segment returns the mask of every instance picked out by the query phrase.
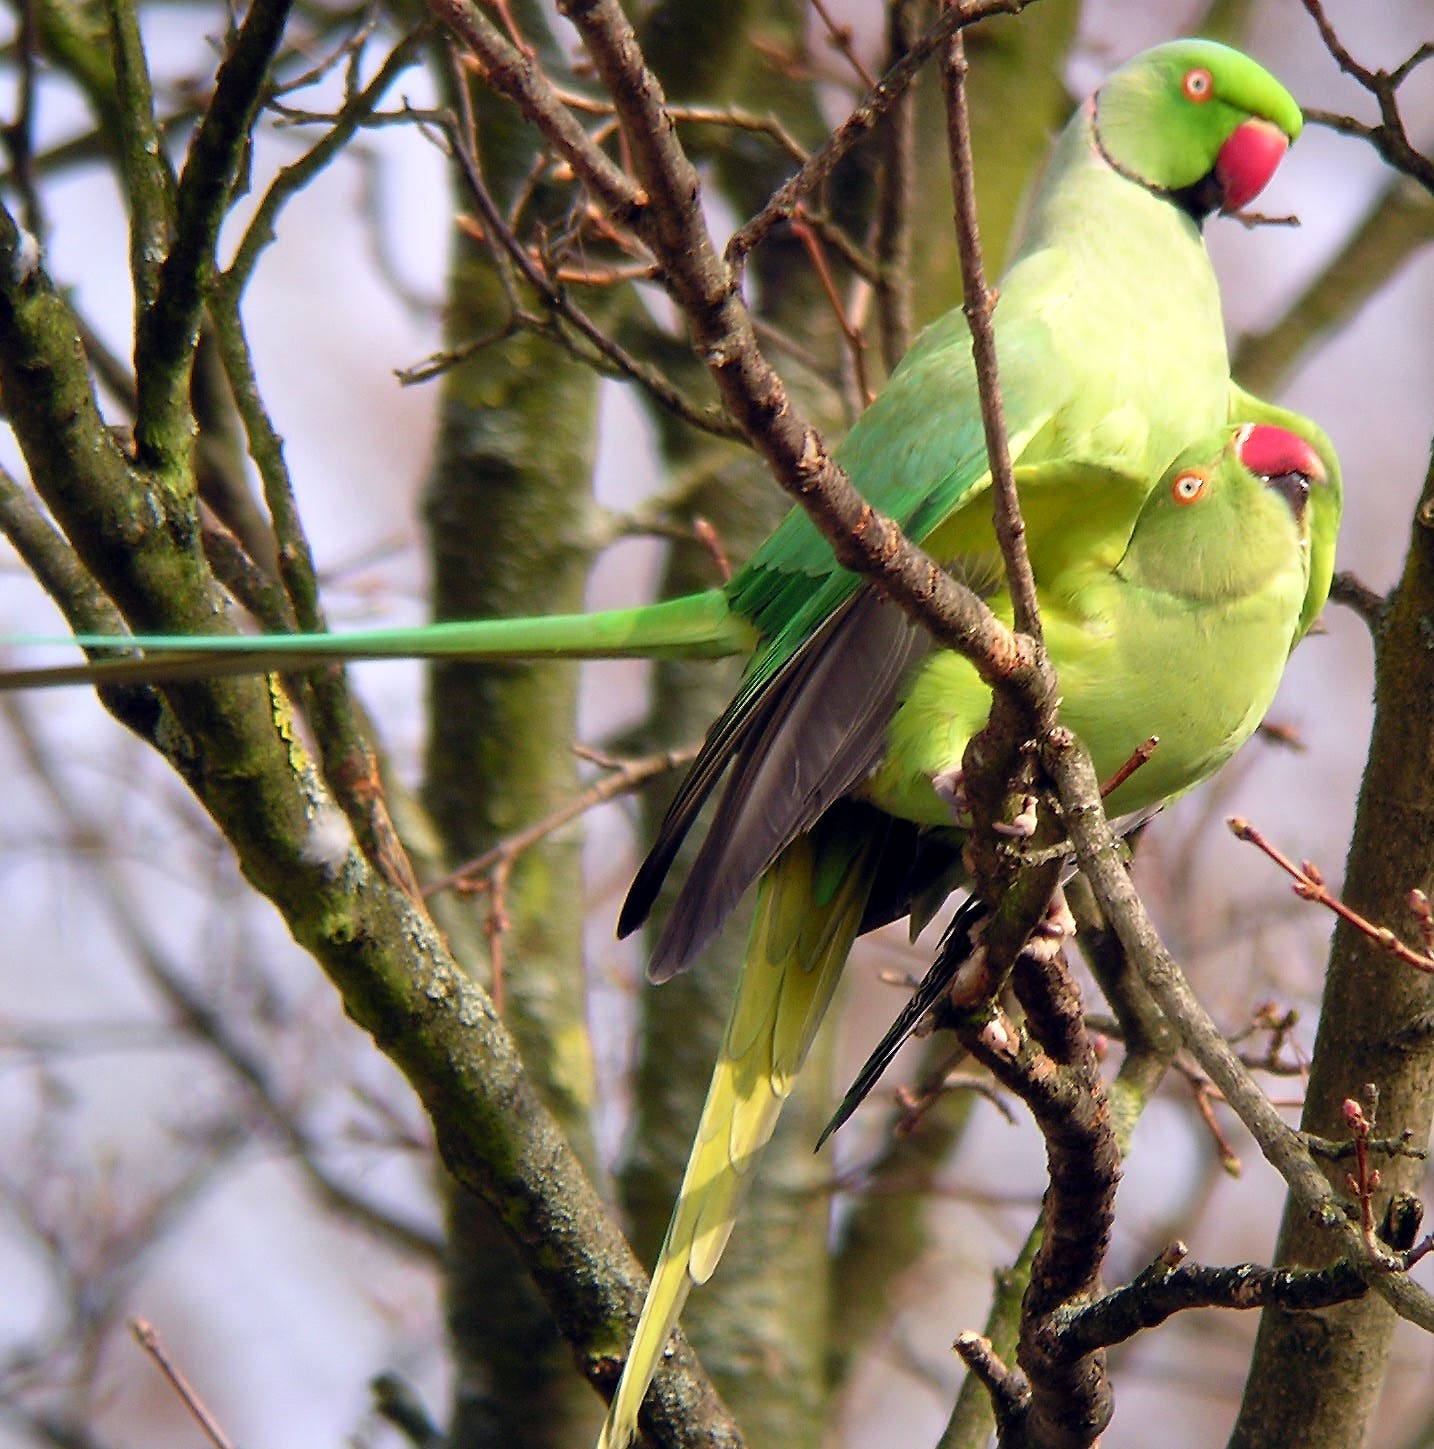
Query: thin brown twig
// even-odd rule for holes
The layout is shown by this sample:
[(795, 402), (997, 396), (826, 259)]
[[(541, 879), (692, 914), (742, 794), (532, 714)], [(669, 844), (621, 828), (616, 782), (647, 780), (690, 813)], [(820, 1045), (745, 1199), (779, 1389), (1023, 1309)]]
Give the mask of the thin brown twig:
[(232, 1443), (165, 1350), (154, 1327), (143, 1317), (131, 1317), (129, 1326), (136, 1340), (157, 1366), (215, 1449), (233, 1449)]
[(906, 1136), (916, 1131), (930, 1111), (945, 1097), (958, 1091), (969, 1091), (987, 1099), (1008, 1123), (1016, 1125), (1015, 1113), (997, 1085), (989, 1078), (953, 1069), (966, 1059), (967, 1053), (962, 1048), (923, 1084), (910, 1087), (903, 1085), (894, 1090), (893, 1099), (903, 1114), (894, 1121), (892, 1131), (897, 1136)]
[(860, 279), (875, 285), (879, 277), (880, 265), (874, 256), (848, 234), (821, 208), (804, 204), (799, 209), (801, 218), (818, 238)]
[[(491, 84), (510, 97), (621, 223), (633, 226), (658, 256), (670, 294), (688, 318), (693, 346), (708, 367), (731, 414), (787, 491), (802, 501), (843, 567), (880, 578), (885, 591), (925, 625), (938, 641), (970, 657), (983, 678), (993, 681), (1028, 680), (1036, 666), (1031, 649), (974, 596), (902, 537), (896, 524), (866, 504), (834, 462), (821, 437), (793, 405), (786, 388), (756, 345), (752, 324), (731, 270), (718, 255), (694, 197), (701, 194), (701, 181), (667, 119), (661, 88), (643, 64), (631, 27), (615, 0), (568, 1), (561, 8), (574, 22), (605, 83), (618, 101), (639, 181), (594, 147), (541, 73), (525, 65), (478, 8), (464, 0), (427, 0), (479, 56)], [(1021, 9), (1030, 0), (1003, 0), (991, 13)], [(988, 13), (984, 4), (964, 18)]]
[(1273, 215), (1247, 209), (1229, 213), (1230, 218), (1242, 225), (1249, 231), (1264, 227), (1298, 228), (1302, 224), (1297, 214)]
[(862, 406), (869, 406), (875, 395), (869, 384), (866, 366), (867, 345), (863, 332), (849, 317), (831, 274), (823, 248), (810, 224), (804, 218), (792, 221), (792, 230), (805, 249), (840, 329), (848, 345)]
[[(809, 159), (809, 152), (775, 116), (756, 116), (736, 106), (710, 106), (687, 104), (674, 104), (667, 107), (670, 116), (675, 123), (723, 127), (767, 136), (800, 165)], [(611, 99), (587, 96), (560, 86), (554, 86), (555, 93), (569, 108), (581, 113), (609, 117), (616, 113)]]
[(1306, 112), (1307, 119), (1345, 134), (1357, 135), (1368, 141), (1391, 166), (1415, 178), (1428, 188), (1434, 189), (1434, 160), (1420, 152), (1411, 142), (1399, 110), (1397, 92), (1413, 70), (1434, 55), (1434, 42), (1424, 42), (1394, 71), (1372, 70), (1359, 63), (1342, 43), (1324, 11), (1322, 0), (1303, 0), (1304, 7), (1314, 20), (1327, 49), (1341, 70), (1359, 83), (1377, 102), (1381, 119), (1378, 125), (1370, 126), (1353, 118), (1311, 109)]
[(1152, 735), (1139, 745), (1109, 779), (1100, 785), (1100, 795), (1103, 800), (1110, 795), (1150, 760), (1160, 742), (1158, 736)]
[[(891, 109), (882, 135), (883, 153), (878, 185), (874, 248), (878, 268), (874, 282), (884, 365), (889, 374), (909, 347), (913, 330), (911, 261), (913, 224), (912, 217), (916, 150), (915, 89), (910, 86)], [(914, 0), (895, 0), (887, 8), (888, 67), (909, 51), (917, 32), (917, 5)]]
[(780, 222), (790, 218), (799, 203), (824, 183), (841, 159), (874, 129), (912, 83), (921, 66), (954, 32), (994, 14), (1018, 14), (1032, 0), (983, 0), (977, 3), (946, 6), (925, 33), (886, 72), (867, 96), (796, 173), (774, 193), (762, 210), (734, 233), (726, 246), (725, 258), (739, 276), (748, 254)]
[(488, 945), (490, 972), (490, 990), (495, 1012), (502, 1018), (506, 1006), (504, 937), (512, 923), (506, 907), (507, 892), (514, 858), (510, 856), (499, 860), (489, 869), (486, 882), (489, 896), (489, 907), (483, 928)]
[(1238, 839), (1255, 845), (1294, 880), (1294, 893), (1301, 898), (1323, 905), (1390, 954), (1423, 972), (1434, 974), (1434, 951), (1417, 952), (1400, 939), (1390, 928), (1373, 924), (1330, 891), (1318, 866), (1307, 860), (1297, 865), (1282, 853), (1256, 828), (1240, 817), (1230, 817), (1226, 824)]
[(812, 6), (827, 30), (829, 42), (846, 60), (861, 81), (869, 90), (875, 87), (876, 80), (857, 54), (852, 43), (851, 27), (833, 17), (823, 0), (811, 0)]
[[(450, 118), (444, 128), (448, 142), (469, 192), (480, 213), (487, 242), (497, 241), (550, 311), (566, 320), (608, 367), (642, 386), (657, 402), (698, 428), (721, 437), (734, 437), (737, 431), (729, 418), (718, 409), (691, 404), (659, 372), (631, 355), (576, 306), (532, 258), (526, 246), (512, 231), (489, 192), (466, 128)], [(514, 298), (513, 324), (542, 327), (543, 323), (517, 306)]]
[(1426, 952), (1434, 959), (1434, 909), (1427, 894), (1420, 887), (1411, 888), (1409, 899), (1410, 911), (1415, 917)]
[(502, 20), (510, 40), (529, 61), (535, 59), (536, 52), (532, 45), (523, 37), (512, 14), (508, 0), (490, 0)]
[(959, 30), (952, 35), (942, 75), (948, 98), (948, 133), (956, 212), (956, 228), (964, 285), (964, 311), (971, 333), (981, 412), (991, 470), (996, 532), (1001, 548), (1011, 591), (1015, 628), (1041, 646), (1042, 634), (1035, 583), (1025, 545), (1025, 530), (1015, 486), (999, 388), (995, 333), (992, 318), (998, 295), (987, 285), (979, 242), (969, 118), (965, 96), (967, 66), (963, 36)]
[(1212, 1083), (1201, 1073), (1177, 1061), (1173, 1065), (1175, 1070), (1185, 1078), (1190, 1088), (1193, 1102), (1214, 1144), (1222, 1170), (1231, 1177), (1241, 1177), (1244, 1165), (1220, 1125), (1214, 1111), (1214, 1103), (1223, 1099)]
[(1381, 1181), (1381, 1174), (1369, 1164), (1368, 1143), (1372, 1133), (1378, 1100), (1377, 1088), (1372, 1082), (1364, 1087), (1365, 1103), (1349, 1097), (1343, 1104), (1344, 1117), (1352, 1132), (1356, 1164), (1355, 1171), (1346, 1177), (1346, 1185), (1360, 1207), (1360, 1225), (1366, 1244), (1372, 1252), (1381, 1248), (1377, 1241), (1373, 1199)]
[(718, 529), (705, 517), (697, 516), (692, 519), (690, 530), (691, 535), (713, 560), (719, 579), (725, 584), (731, 579), (733, 570), (731, 561), (723, 544)]
[(423, 889), (425, 900), (445, 890), (471, 891), (483, 888), (483, 878), (510, 867), (517, 857), (566, 824), (598, 805), (632, 792), (652, 779), (690, 763), (697, 753), (696, 746), (676, 751), (664, 751), (638, 759), (611, 763), (608, 774), (546, 816), (503, 840)]

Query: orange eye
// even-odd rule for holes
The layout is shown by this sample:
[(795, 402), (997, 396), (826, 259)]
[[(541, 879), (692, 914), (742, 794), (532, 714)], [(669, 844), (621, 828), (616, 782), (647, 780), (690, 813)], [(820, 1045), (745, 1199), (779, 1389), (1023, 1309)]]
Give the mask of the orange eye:
[(1171, 496), (1176, 503), (1182, 505), (1193, 504), (1203, 497), (1207, 488), (1207, 477), (1197, 472), (1187, 472), (1179, 475), (1171, 484)]
[(1209, 99), (1213, 93), (1213, 79), (1210, 72), (1202, 67), (1196, 67), (1186, 72), (1182, 79), (1182, 89), (1185, 96), (1193, 102), (1201, 103)]

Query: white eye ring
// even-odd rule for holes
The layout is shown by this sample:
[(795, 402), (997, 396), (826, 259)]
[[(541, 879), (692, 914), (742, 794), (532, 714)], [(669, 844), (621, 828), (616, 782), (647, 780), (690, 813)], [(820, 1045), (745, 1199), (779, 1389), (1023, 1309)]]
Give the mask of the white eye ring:
[(1171, 485), (1171, 496), (1177, 504), (1187, 505), (1196, 502), (1204, 495), (1207, 485), (1207, 477), (1197, 472), (1186, 472), (1178, 476)]
[(1213, 94), (1213, 79), (1209, 71), (1202, 67), (1196, 67), (1187, 72), (1182, 79), (1182, 90), (1187, 98), (1198, 103), (1206, 100)]

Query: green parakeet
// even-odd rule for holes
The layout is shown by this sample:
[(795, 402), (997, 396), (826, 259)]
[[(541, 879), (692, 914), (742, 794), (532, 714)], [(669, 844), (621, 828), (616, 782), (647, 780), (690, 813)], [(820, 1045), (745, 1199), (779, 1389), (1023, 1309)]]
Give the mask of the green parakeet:
[[(1062, 548), (1033, 551), (1046, 641), (1060, 681), (1062, 718), (1087, 742), (1101, 777), (1111, 776), (1152, 733), (1162, 740), (1153, 757), (1109, 797), (1113, 811), (1138, 810), (1182, 793), (1218, 769), (1253, 732), (1273, 698), (1309, 596), (1311, 493), (1330, 486), (1321, 457), (1303, 438), (1265, 423), (1223, 432), (1181, 454), (1143, 504), (1131, 532), (1085, 551)], [(870, 897), (888, 837), (859, 804), (841, 800), (785, 845), (761, 878), (748, 953), (673, 1217), (600, 1445), (620, 1449), (635, 1435), (638, 1408), (688, 1291), (715, 1270), (757, 1161), (813, 1040), (857, 932), (893, 912)], [(953, 819), (931, 782), (958, 769), (968, 739), (986, 722), (991, 695), (968, 660), (948, 652), (933, 652), (904, 675), (879, 766), (853, 792), (889, 819), (916, 815), (949, 832)], [(1073, 490), (1122, 484), (1072, 468), (1042, 477), (1040, 483)], [(998, 587), (991, 606), (1008, 617), (1009, 600)], [(897, 613), (867, 593), (860, 608)]]
[[(1318, 430), (1232, 389), (1217, 290), (1200, 234), (1207, 214), (1245, 206), (1267, 182), (1302, 123), (1293, 98), (1254, 61), (1215, 43), (1186, 40), (1148, 50), (1111, 75), (1058, 138), (1001, 287), (995, 318), (1006, 416), (1030, 547), (1070, 722), (1110, 770), (1153, 731), (1165, 742), (1113, 806), (1176, 794), (1219, 765), (1258, 721), (1297, 631), (1313, 619), (1327, 593), (1340, 495), (1335, 457)], [(950, 778), (990, 699), (965, 660), (931, 650), (926, 634), (835, 562), (806, 515), (794, 511), (723, 590), (607, 616), (465, 623), (322, 637), (125, 640), (174, 655), (0, 676), (0, 686), (92, 679), (160, 679), (216, 672), (199, 651), (228, 652), (231, 670), (292, 667), (328, 658), (395, 655), (550, 656), (752, 653), (741, 688), (710, 734), (623, 906), (621, 932), (640, 926), (687, 830), (718, 781), (729, 778), (695, 865), (654, 948), (650, 974), (660, 980), (690, 964), (752, 883), (762, 881), (748, 962), (673, 1226), (604, 1435), (607, 1449), (630, 1442), (642, 1397), (689, 1285), (710, 1275), (726, 1241), (742, 1189), (822, 1016), (854, 934), (872, 919), (871, 893), (892, 817), (949, 831), (950, 804), (933, 782)], [(838, 458), (868, 500), (994, 602), (1003, 597), (999, 557), (984, 495), (989, 476), (966, 322), (957, 309), (924, 332), (843, 444)], [(1255, 662), (1210, 667), (1195, 640), (1227, 633)], [(1148, 700), (1131, 693), (1159, 668), (1168, 686)], [(1309, 503), (1291, 507), (1296, 476), (1315, 489)], [(1238, 497), (1252, 517), (1232, 526)], [(1193, 551), (1163, 556), (1161, 540)], [(1183, 448), (1207, 437), (1193, 462)]]

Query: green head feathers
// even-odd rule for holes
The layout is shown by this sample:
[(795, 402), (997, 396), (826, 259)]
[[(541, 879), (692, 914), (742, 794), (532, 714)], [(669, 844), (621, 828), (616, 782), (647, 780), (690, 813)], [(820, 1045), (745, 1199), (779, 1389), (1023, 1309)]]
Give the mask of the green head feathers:
[(1302, 115), (1294, 99), (1274, 77), (1242, 53), (1211, 41), (1192, 39), (1168, 43), (1143, 52), (1109, 77), (1095, 96), (1095, 134), (1103, 154), (1115, 169), (1152, 189), (1173, 194), (1197, 219), (1214, 210), (1236, 210), (1248, 204), (1270, 179), (1285, 151), (1301, 132)]
[(1325, 467), (1310, 444), (1295, 434), (1269, 424), (1247, 424), (1187, 450), (1175, 461), (1145, 502), (1117, 572), (1129, 582), (1204, 604), (1245, 598), (1264, 588), (1274, 575), (1297, 565), (1306, 574), (1309, 566), (1310, 490), (1325, 481)]

